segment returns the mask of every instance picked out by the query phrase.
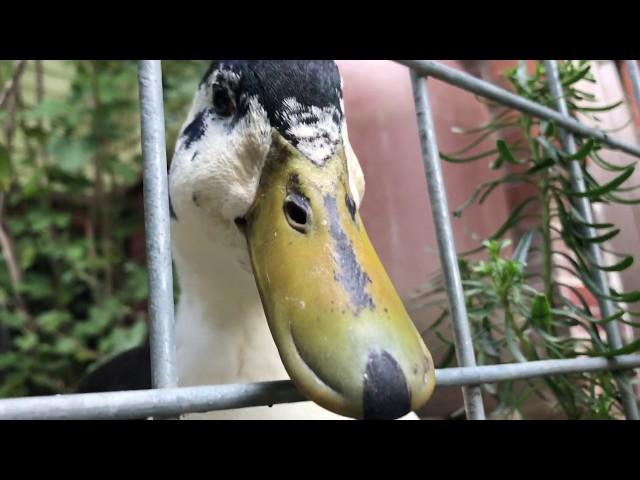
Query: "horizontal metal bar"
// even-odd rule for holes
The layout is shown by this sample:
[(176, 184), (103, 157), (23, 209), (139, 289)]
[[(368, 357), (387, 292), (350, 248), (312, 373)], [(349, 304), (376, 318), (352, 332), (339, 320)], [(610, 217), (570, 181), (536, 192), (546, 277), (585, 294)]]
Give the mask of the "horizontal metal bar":
[(396, 62), (413, 69), (421, 75), (434, 77), (453, 85), (538, 118), (555, 121), (558, 125), (575, 134), (584, 137), (591, 137), (614, 149), (620, 150), (640, 158), (640, 147), (617, 140), (609, 136), (606, 132), (586, 125), (570, 117), (532, 101), (528, 100), (499, 87), (465, 73), (432, 60), (396, 60)]
[(631, 355), (623, 355), (609, 359), (602, 357), (590, 357), (573, 359), (543, 360), (518, 363), (471, 367), (452, 368), (436, 370), (436, 385), (442, 387), (486, 383), (497, 383), (503, 381), (552, 376), (562, 374), (577, 373), (608, 370), (622, 370), (640, 367), (640, 353)]
[(15, 419), (54, 420), (90, 419), (109, 420), (157, 417), (175, 417), (184, 413), (201, 412), (305, 401), (304, 397), (297, 391), (291, 381), (261, 382), (260, 383), (171, 388), (116, 392), (30, 397), (0, 400), (0, 420)]
[[(290, 381), (277, 381), (260, 383), (173, 388), (119, 392), (64, 395), (7, 399), (0, 400), (0, 420), (17, 419), (49, 420), (60, 419), (119, 419), (175, 416), (190, 412), (201, 412), (306, 401)], [(439, 387), (473, 385), (562, 374), (609, 370), (620, 370), (640, 367), (640, 354), (619, 356), (611, 359), (601, 358), (585, 358), (558, 360), (546, 360), (523, 363), (440, 369), (436, 370), (436, 382)]]

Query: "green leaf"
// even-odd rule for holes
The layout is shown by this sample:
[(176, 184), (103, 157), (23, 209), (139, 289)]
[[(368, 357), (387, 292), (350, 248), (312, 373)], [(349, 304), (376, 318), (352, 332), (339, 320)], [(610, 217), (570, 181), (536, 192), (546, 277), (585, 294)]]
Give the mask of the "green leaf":
[(530, 185), (534, 185), (533, 181), (529, 181), (524, 175), (509, 174), (495, 181), (491, 182), (491, 184), (482, 194), (478, 200), (478, 204), (482, 204), (496, 188), (504, 184), (515, 183), (526, 183)]
[(119, 177), (127, 184), (133, 184), (138, 180), (139, 176), (139, 172), (128, 165), (122, 162), (117, 161), (113, 161), (110, 165), (110, 169), (112, 173)]
[(498, 150), (492, 149), (494, 150), (487, 151), (477, 154), (464, 158), (456, 158), (445, 154), (440, 151), (440, 157), (441, 159), (451, 163), (467, 163), (481, 159), (498, 153)]
[(515, 261), (521, 264), (526, 265), (528, 255), (535, 232), (531, 230), (529, 230), (521, 237), (516, 248), (513, 253), (512, 258)]
[(60, 390), (60, 382), (53, 378), (49, 375), (45, 373), (35, 373), (31, 375), (30, 380), (32, 382), (39, 387), (46, 389), (52, 392), (56, 392)]
[(634, 303), (640, 301), (640, 291), (635, 291), (624, 293), (617, 292), (611, 288), (609, 293), (603, 292), (596, 284), (589, 275), (583, 275), (580, 277), (582, 280), (593, 294), (600, 298), (604, 298), (619, 303)]
[(73, 356), (75, 361), (82, 363), (88, 362), (90, 361), (94, 361), (98, 358), (98, 354), (94, 351), (83, 348), (80, 348), (74, 352)]
[(487, 304), (477, 307), (472, 307), (467, 310), (468, 315), (481, 318), (486, 316), (495, 310), (496, 304), (487, 303)]
[(25, 218), (21, 217), (13, 216), (7, 219), (7, 223), (11, 232), (15, 235), (20, 235), (26, 232), (28, 228), (28, 224)]
[[(590, 227), (596, 229), (606, 229), (615, 227), (613, 223), (589, 223), (583, 220), (581, 215), (575, 208), (571, 207), (571, 216), (569, 219), (571, 222), (584, 227)], [(560, 205), (559, 206), (564, 212), (564, 207)]]
[(69, 112), (69, 106), (65, 101), (50, 99), (42, 102), (31, 109), (25, 112), (25, 120), (31, 121), (44, 120), (52, 120)]
[(540, 121), (540, 128), (544, 135), (548, 137), (552, 137), (554, 135), (555, 125), (553, 121), (541, 120)]
[(125, 266), (126, 277), (125, 284), (125, 291), (128, 297), (134, 302), (145, 300), (148, 296), (148, 274), (146, 268), (132, 262), (128, 262)]
[(539, 200), (538, 197), (529, 197), (515, 207), (507, 219), (490, 238), (495, 239), (502, 237), (505, 233), (520, 221), (523, 217), (521, 214), (524, 209), (531, 203)]
[(32, 266), (36, 258), (38, 251), (36, 246), (32, 239), (28, 238), (22, 238), (17, 245), (18, 255), (18, 261), (22, 269), (25, 270)]
[(53, 311), (46, 312), (36, 317), (36, 322), (42, 329), (44, 331), (48, 333), (53, 333), (57, 331), (67, 322), (71, 321), (71, 317), (68, 312), (51, 310)]
[(520, 163), (513, 157), (513, 156), (509, 148), (504, 140), (500, 139), (496, 141), (496, 146), (501, 158), (505, 161), (512, 164), (516, 165)]
[(549, 158), (537, 163), (532, 167), (527, 170), (524, 174), (527, 175), (532, 175), (539, 172), (540, 171), (545, 170), (555, 165), (556, 163), (553, 159)]
[(604, 112), (612, 110), (623, 104), (625, 102), (622, 100), (612, 104), (600, 107), (587, 107), (581, 106), (577, 108), (578, 111), (583, 112)]
[(70, 174), (75, 174), (79, 172), (90, 163), (92, 151), (86, 142), (78, 140), (72, 140), (61, 138), (52, 145), (51, 153), (56, 159), (56, 164), (63, 172)]
[(8, 369), (12, 367), (20, 361), (20, 355), (15, 352), (8, 352), (0, 354), (0, 371)]
[(26, 323), (26, 317), (22, 314), (18, 312), (14, 312), (4, 309), (0, 309), (0, 324), (10, 328), (18, 329), (23, 327)]
[(619, 310), (619, 311), (612, 315), (604, 319), (598, 320), (593, 320), (593, 323), (600, 324), (605, 324), (614, 321), (620, 320), (626, 313), (624, 310)]
[(86, 245), (82, 243), (76, 243), (68, 246), (65, 250), (65, 256), (71, 263), (75, 263), (85, 259), (86, 253)]
[(506, 113), (510, 113), (510, 111), (506, 111), (496, 117), (495, 121), (473, 129), (462, 129), (455, 127), (451, 128), (452, 133), (459, 134), (468, 134), (482, 132), (484, 132), (464, 147), (448, 154), (450, 156), (458, 156), (465, 153), (499, 130), (509, 127), (513, 127), (518, 125), (517, 118), (513, 118), (508, 121), (498, 122), (500, 118), (504, 117)]
[(90, 307), (89, 319), (83, 322), (80, 322), (75, 325), (72, 333), (76, 337), (83, 338), (96, 336), (101, 333), (109, 326), (112, 316), (109, 310), (102, 305), (98, 306), (94, 306)]
[(28, 351), (34, 348), (38, 342), (38, 338), (36, 334), (32, 332), (28, 332), (28, 333), (22, 336), (15, 338), (14, 343), (18, 348), (20, 350), (24, 352)]
[(564, 160), (568, 161), (577, 160), (581, 160), (587, 157), (595, 147), (595, 141), (592, 139), (588, 139), (576, 153), (570, 155), (564, 156)]
[(632, 199), (627, 199), (620, 197), (617, 196), (611, 193), (610, 193), (605, 196), (606, 200), (611, 202), (614, 203), (626, 205), (635, 205), (640, 204), (640, 198)]
[(610, 171), (623, 171), (630, 167), (636, 164), (635, 160), (625, 165), (616, 165), (606, 161), (596, 152), (594, 151), (591, 156), (592, 160), (599, 166), (605, 170)]
[(117, 327), (108, 335), (100, 340), (98, 347), (101, 352), (116, 354), (128, 350), (137, 346), (144, 340), (146, 333), (146, 324), (142, 322), (138, 322), (130, 328)]
[(635, 291), (624, 293), (619, 293), (612, 289), (610, 289), (614, 295), (614, 297), (609, 297), (615, 301), (627, 303), (634, 303), (640, 301), (640, 291)]
[(590, 243), (602, 243), (607, 241), (613, 238), (620, 233), (621, 229), (615, 229), (613, 230), (601, 235), (593, 237), (586, 237), (575, 234), (584, 241)]
[(38, 232), (42, 232), (47, 231), (51, 224), (51, 212), (45, 209), (34, 208), (29, 210), (27, 214), (27, 218), (29, 223), (32, 230)]
[(49, 276), (42, 274), (29, 273), (23, 282), (20, 286), (19, 290), (33, 300), (45, 300), (50, 298), (55, 293), (52, 286), (52, 280)]
[(532, 323), (540, 326), (544, 331), (549, 332), (551, 331), (551, 306), (545, 294), (537, 294), (532, 303), (530, 317)]
[(606, 266), (598, 265), (592, 262), (592, 263), (597, 269), (605, 271), (621, 271), (626, 269), (631, 266), (634, 262), (634, 256), (627, 256), (621, 261), (615, 264), (610, 266)]
[(53, 212), (51, 215), (51, 220), (54, 225), (58, 228), (63, 229), (67, 228), (71, 222), (71, 215), (67, 213), (61, 212)]
[(79, 346), (77, 340), (72, 337), (64, 337), (57, 340), (54, 345), (54, 351), (59, 354), (64, 355), (70, 355), (74, 353)]
[(624, 183), (634, 172), (635, 168), (633, 166), (628, 168), (621, 174), (606, 184), (596, 188), (590, 189), (584, 192), (571, 192), (572, 196), (584, 198), (585, 197), (592, 198), (596, 198), (615, 190), (618, 187)]
[(600, 352), (590, 352), (588, 356), (605, 357), (614, 357), (620, 355), (624, 355), (634, 353), (640, 350), (640, 339), (638, 339), (619, 349), (615, 350), (611, 350)]
[(579, 69), (574, 72), (562, 81), (562, 86), (566, 87), (573, 84), (577, 82), (586, 76), (590, 71), (590, 66), (588, 65), (580, 69)]

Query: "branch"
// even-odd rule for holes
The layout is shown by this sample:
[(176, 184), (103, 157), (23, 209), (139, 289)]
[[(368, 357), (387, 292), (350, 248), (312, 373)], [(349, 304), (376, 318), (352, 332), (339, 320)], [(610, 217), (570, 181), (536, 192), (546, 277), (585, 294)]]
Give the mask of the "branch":
[(14, 92), (20, 78), (23, 73), (26, 66), (27, 60), (20, 60), (17, 65), (11, 78), (5, 83), (5, 87), (0, 94), (0, 109), (4, 108), (7, 101), (11, 96)]
[(8, 269), (11, 283), (15, 296), (18, 309), (30, 319), (30, 316), (24, 300), (19, 292), (19, 287), (22, 281), (22, 272), (17, 261), (15, 251), (13, 247), (13, 243), (9, 233), (4, 229), (3, 220), (4, 194), (0, 192), (0, 248), (4, 259)]

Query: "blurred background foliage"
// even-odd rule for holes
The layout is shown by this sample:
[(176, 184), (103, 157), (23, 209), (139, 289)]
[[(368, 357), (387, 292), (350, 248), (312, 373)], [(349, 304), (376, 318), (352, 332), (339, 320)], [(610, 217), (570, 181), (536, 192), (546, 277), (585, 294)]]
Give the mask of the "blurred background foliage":
[[(0, 397), (64, 393), (73, 392), (84, 375), (107, 359), (142, 342), (147, 335), (146, 310), (147, 283), (144, 246), (137, 68), (136, 61), (0, 61), (0, 289)], [(163, 61), (167, 136), (167, 155), (170, 160), (176, 138), (200, 77), (206, 69), (206, 61)]]

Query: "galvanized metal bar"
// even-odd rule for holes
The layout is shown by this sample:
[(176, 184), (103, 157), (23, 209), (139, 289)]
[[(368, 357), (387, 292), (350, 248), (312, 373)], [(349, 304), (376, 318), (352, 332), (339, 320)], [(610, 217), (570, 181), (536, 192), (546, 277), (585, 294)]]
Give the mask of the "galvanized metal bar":
[(554, 121), (560, 126), (573, 133), (583, 137), (591, 137), (614, 149), (620, 150), (640, 158), (640, 147), (620, 141), (610, 136), (604, 131), (588, 126), (576, 120), (557, 111), (521, 97), (489, 83), (435, 61), (429, 60), (397, 60), (397, 62), (413, 69), (423, 76), (430, 76), (466, 90), (522, 112), (527, 113), (535, 117)]
[(637, 60), (626, 60), (625, 62), (627, 66), (629, 76), (631, 81), (634, 94), (639, 110), (640, 108), (640, 71), (638, 65)]
[(140, 60), (139, 65), (139, 79), (141, 119), (142, 150), (144, 166), (143, 180), (144, 192), (145, 229), (149, 282), (149, 294), (148, 309), (150, 320), (150, 339), (152, 382), (153, 388), (171, 388), (177, 386), (177, 377), (175, 367), (174, 305), (173, 294), (173, 281), (170, 236), (170, 221), (166, 153), (161, 64), (159, 60)]
[[(457, 256), (440, 162), (439, 154), (431, 110), (428, 97), (427, 80), (422, 78), (417, 72), (411, 69), (411, 76), (418, 126), (432, 212), (439, 249), (440, 257), (450, 308), (458, 364), (465, 367), (474, 367), (476, 364), (471, 332), (468, 320)], [(467, 418), (477, 420), (485, 419), (485, 415), (480, 386), (463, 387), (463, 396)]]
[(0, 400), (0, 419), (40, 419), (44, 420), (59, 419), (63, 420), (76, 419), (126, 419), (156, 417), (175, 417), (181, 414), (295, 402), (305, 400), (290, 381), (272, 382), (158, 389), (120, 392), (96, 393)]
[(528, 362), (483, 366), (436, 369), (436, 384), (442, 387), (449, 386), (467, 385), (477, 383), (496, 383), (507, 381), (567, 374), (610, 370), (615, 371), (636, 368), (640, 367), (640, 353), (631, 355), (622, 355), (608, 359), (603, 357), (591, 357), (568, 359), (532, 361)]
[[(560, 79), (556, 61), (551, 60), (544, 61), (551, 93), (555, 99), (556, 107), (563, 116), (569, 116), (567, 104)], [(637, 402), (629, 381), (623, 376), (617, 376), (616, 379), (620, 390), (625, 412), (628, 419), (640, 419)], [(575, 192), (582, 193), (586, 191), (586, 186), (579, 160), (570, 161), (569, 168), (572, 188)], [(618, 322), (612, 321), (605, 324), (608, 343), (612, 349), (616, 350), (622, 348), (623, 344), (619, 328)], [(594, 224), (591, 205), (587, 197), (578, 197), (575, 201), (575, 206), (586, 223)], [(592, 280), (599, 290), (603, 292), (609, 292), (607, 273), (600, 269), (592, 268)], [(563, 145), (568, 154), (574, 154), (577, 150), (575, 140), (572, 134), (561, 129), (560, 134)], [(613, 316), (617, 312), (614, 304), (609, 300), (599, 297), (598, 301), (602, 318)], [(590, 255), (597, 265), (603, 265), (602, 255), (598, 244), (591, 242), (588, 247)], [(595, 237), (598, 233), (591, 227), (584, 227), (584, 234), (588, 237)]]
[[(151, 416), (175, 416), (186, 413), (252, 407), (306, 401), (290, 380), (258, 383), (174, 388), (152, 390), (64, 395), (18, 398), (0, 400), (0, 420), (23, 419), (46, 420), (147, 418)], [(545, 360), (522, 363), (440, 369), (435, 372), (437, 384), (441, 387), (452, 387), (575, 373), (609, 370), (620, 370), (640, 367), (640, 355), (624, 355), (609, 359), (600, 357), (559, 360)]]

